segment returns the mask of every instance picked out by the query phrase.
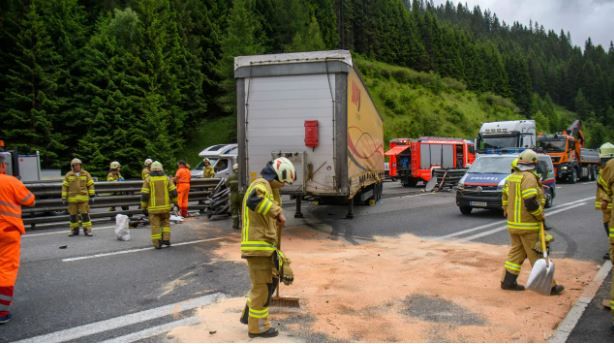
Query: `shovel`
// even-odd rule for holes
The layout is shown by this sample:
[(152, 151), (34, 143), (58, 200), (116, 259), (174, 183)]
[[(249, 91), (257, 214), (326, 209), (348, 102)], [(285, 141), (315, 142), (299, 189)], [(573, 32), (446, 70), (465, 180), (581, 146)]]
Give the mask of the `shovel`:
[[(280, 307), (295, 308), (300, 308), (299, 298), (289, 297), (280, 297), (280, 290), (282, 283), (281, 279), (282, 271), (280, 270), (277, 277), (278, 281), (276, 291), (276, 295), (272, 297), (271, 302), (272, 306)], [(281, 250), (281, 235), (282, 227), (283, 226), (279, 225), (278, 232), (278, 250)]]
[(555, 270), (554, 263), (549, 258), (546, 248), (543, 222), (542, 221), (539, 233), (543, 255), (542, 259), (537, 260), (533, 266), (527, 282), (527, 289), (529, 289), (544, 295), (550, 295), (553, 284), (553, 278)]

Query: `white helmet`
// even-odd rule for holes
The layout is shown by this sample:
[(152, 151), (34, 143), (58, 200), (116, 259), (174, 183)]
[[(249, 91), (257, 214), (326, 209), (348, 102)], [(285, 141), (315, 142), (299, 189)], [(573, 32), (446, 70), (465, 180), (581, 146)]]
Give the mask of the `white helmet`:
[(120, 163), (118, 161), (114, 161), (110, 163), (110, 169), (119, 169), (120, 167)]
[(163, 166), (160, 162), (156, 161), (151, 164), (151, 171), (154, 172), (162, 172), (163, 170)]
[(149, 158), (147, 158), (144, 162), (144, 166), (146, 166), (146, 167), (151, 165), (153, 162), (153, 160)]
[(238, 171), (239, 167), (240, 166), (236, 163), (232, 165), (234, 166), (232, 167), (233, 171), (236, 171), (234, 172)]
[(71, 161), (70, 165), (72, 166), (78, 164), (82, 164), (82, 161), (81, 160), (77, 158), (73, 158)]
[(280, 157), (272, 161), (272, 166), (276, 173), (279, 181), (283, 183), (292, 184), (296, 179), (296, 175), (295, 168), (292, 162), (288, 159), (284, 157)]

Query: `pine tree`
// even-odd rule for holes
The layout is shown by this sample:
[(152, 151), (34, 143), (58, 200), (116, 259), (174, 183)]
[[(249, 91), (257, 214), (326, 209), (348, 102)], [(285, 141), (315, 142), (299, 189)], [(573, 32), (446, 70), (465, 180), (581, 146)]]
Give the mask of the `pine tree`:
[(222, 57), (216, 68), (216, 70), (222, 79), (221, 85), (225, 93), (221, 95), (217, 100), (222, 110), (227, 114), (233, 114), (235, 109), (234, 96), (235, 89), (234, 85), (234, 59), (236, 56), (257, 54), (265, 52), (264, 48), (257, 39), (257, 35), (260, 29), (259, 21), (256, 17), (252, 9), (252, 1), (248, 0), (235, 0), (229, 15), (226, 34), (222, 41)]

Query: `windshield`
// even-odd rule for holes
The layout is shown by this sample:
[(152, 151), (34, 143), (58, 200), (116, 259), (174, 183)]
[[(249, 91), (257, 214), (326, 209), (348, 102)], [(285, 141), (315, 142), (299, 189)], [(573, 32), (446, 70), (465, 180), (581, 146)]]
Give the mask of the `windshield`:
[(509, 156), (482, 156), (478, 157), (469, 169), (468, 172), (473, 173), (490, 173), (511, 174), (511, 164), (514, 158)]
[(478, 147), (482, 150), (492, 148), (500, 148), (513, 147), (517, 147), (518, 143), (518, 134), (513, 136), (482, 136), (478, 138)]
[(538, 142), (539, 147), (541, 147), (545, 150), (549, 152), (564, 152), (566, 147), (566, 142), (564, 138), (540, 138)]
[[(197, 166), (192, 169), (194, 170), (203, 170), (204, 164), (201, 160)], [(209, 160), (211, 164), (211, 166), (215, 166), (216, 163), (218, 159), (214, 158), (209, 158)]]

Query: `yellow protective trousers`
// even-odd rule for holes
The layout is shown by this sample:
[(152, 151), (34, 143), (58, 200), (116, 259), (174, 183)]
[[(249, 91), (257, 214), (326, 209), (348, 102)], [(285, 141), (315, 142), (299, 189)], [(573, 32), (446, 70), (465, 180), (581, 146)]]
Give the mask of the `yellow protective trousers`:
[(70, 222), (70, 229), (72, 233), (79, 230), (80, 224), (83, 226), (84, 232), (88, 233), (91, 232), (92, 224), (89, 214), (89, 205), (87, 201), (83, 202), (69, 202), (67, 210), (68, 210)]
[(149, 218), (151, 229), (151, 235), (152, 245), (156, 246), (161, 242), (159, 240), (170, 241), (171, 228), (170, 227), (170, 213), (166, 212), (162, 213), (149, 214)]
[[(252, 286), (247, 298), (247, 305), (244, 312), (248, 312), (248, 333), (257, 334), (265, 332), (271, 328), (271, 324), (269, 318), (269, 306), (272, 293), (277, 286), (274, 282), (274, 273), (275, 269), (272, 256), (262, 256), (260, 257), (247, 257), (248, 268), (250, 279)], [(243, 318), (246, 316), (243, 313)]]

